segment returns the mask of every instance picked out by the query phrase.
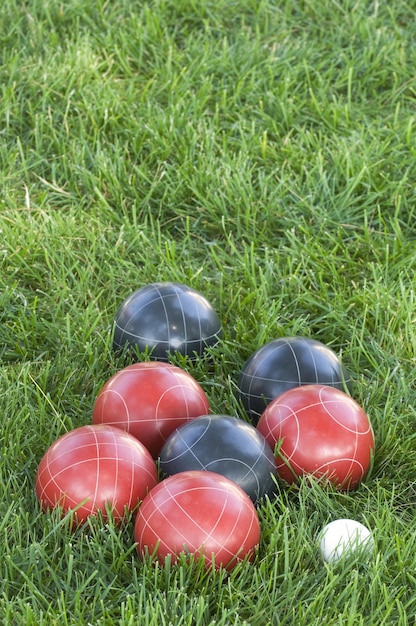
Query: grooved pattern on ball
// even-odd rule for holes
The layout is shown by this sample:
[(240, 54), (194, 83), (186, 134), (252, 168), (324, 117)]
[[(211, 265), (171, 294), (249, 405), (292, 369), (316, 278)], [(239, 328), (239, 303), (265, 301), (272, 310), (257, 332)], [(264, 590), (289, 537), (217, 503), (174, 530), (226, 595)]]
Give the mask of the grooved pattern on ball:
[(349, 375), (335, 352), (320, 342), (312, 339), (300, 337), (288, 337), (271, 341), (260, 348), (247, 360), (240, 374), (238, 385), (240, 398), (251, 419), (256, 423), (269, 402), (291, 388), (311, 384), (319, 384), (331, 386), (343, 390), (350, 387), (350, 380)]
[(38, 467), (36, 479), (36, 493), (44, 509), (60, 506), (64, 513), (70, 510), (76, 510), (77, 521), (83, 521), (100, 510), (106, 518), (106, 509), (110, 507), (115, 519), (123, 518), (125, 508), (132, 510), (157, 483), (157, 473), (156, 466), (150, 454), (141, 443), (132, 436), (119, 429), (103, 425), (89, 425), (77, 428), (63, 435), (53, 443), (44, 455)]
[(209, 567), (214, 559), (216, 567), (223, 566), (230, 570), (241, 559), (254, 557), (254, 550), (260, 539), (260, 524), (255, 508), (248, 495), (234, 483), (226, 478), (215, 473), (204, 471), (190, 471), (177, 474), (166, 479), (150, 492), (141, 505), (136, 520), (134, 533), (140, 554), (148, 553), (155, 554), (162, 562), (170, 554), (174, 562), (179, 554), (183, 552), (203, 557)]
[(248, 494), (255, 504), (265, 495), (272, 495), (275, 485), (272, 477), (277, 472), (273, 452), (261, 433), (251, 425), (238, 418), (227, 415), (205, 415), (188, 422), (172, 433), (161, 450), (160, 463), (162, 471), (170, 475), (189, 470), (204, 470), (218, 473), (234, 481)]
[(317, 385), (309, 385), (292, 389), (279, 396), (268, 405), (260, 419), (257, 427), (272, 447), (278, 445), (277, 464), (277, 473), (290, 484), (303, 474), (310, 474), (316, 477), (325, 477), (341, 488), (350, 489), (356, 488), (367, 473), (369, 469), (374, 448), (374, 437), (369, 419), (358, 403), (345, 393), (332, 387)]
[(203, 389), (191, 375), (180, 368), (168, 363), (152, 362), (134, 363), (121, 370), (108, 380), (98, 394), (93, 409), (93, 423), (104, 423), (124, 429), (141, 441), (156, 459), (168, 436), (177, 428), (186, 422), (209, 411), (209, 402)]
[(169, 360), (169, 353), (178, 352), (191, 358), (201, 356), (206, 347), (213, 346), (218, 343), (222, 330), (218, 315), (206, 298), (197, 291), (183, 284), (166, 282), (146, 285), (129, 296), (119, 307), (114, 320), (114, 348), (135, 347), (142, 352), (149, 351), (152, 359), (164, 361)]

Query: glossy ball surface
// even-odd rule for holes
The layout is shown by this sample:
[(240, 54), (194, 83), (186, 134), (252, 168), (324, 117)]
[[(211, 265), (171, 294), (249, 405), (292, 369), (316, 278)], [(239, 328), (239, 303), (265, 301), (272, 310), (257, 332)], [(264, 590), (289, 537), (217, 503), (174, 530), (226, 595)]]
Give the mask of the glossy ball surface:
[(160, 466), (163, 472), (170, 475), (189, 470), (206, 470), (220, 474), (232, 480), (246, 492), (255, 504), (265, 495), (271, 495), (276, 487), (272, 477), (276, 475), (276, 465), (273, 452), (263, 435), (251, 425), (238, 418), (227, 415), (205, 415), (188, 422), (172, 433), (162, 448), (160, 456)]
[(273, 449), (279, 444), (279, 449), (276, 453), (277, 473), (286, 483), (294, 483), (300, 476), (309, 475), (328, 481), (341, 490), (351, 490), (356, 488), (369, 470), (374, 449), (374, 437), (368, 417), (358, 403), (345, 393), (336, 388), (319, 385), (310, 385), (294, 388), (280, 395), (268, 405), (258, 423), (257, 428), (265, 437)]
[(209, 411), (209, 402), (202, 388), (190, 374), (172, 364), (156, 362), (143, 362), (133, 364), (119, 371), (106, 382), (98, 394), (93, 407), (92, 419), (94, 424), (104, 423), (126, 430), (142, 442), (155, 459), (169, 435), (177, 428), (186, 422)]
[(269, 402), (289, 389), (303, 385), (314, 384), (328, 385), (342, 390), (346, 388), (350, 390), (350, 376), (334, 351), (318, 341), (312, 339), (300, 337), (288, 337), (274, 340), (264, 345), (247, 360), (241, 372), (238, 383), (239, 395), (243, 405), (255, 425)]
[(120, 306), (115, 316), (114, 325), (113, 347), (117, 351), (127, 347), (139, 352), (148, 352), (152, 360), (169, 361), (169, 355), (177, 352), (192, 359), (203, 354), (205, 348), (216, 345), (221, 337), (221, 325), (218, 315), (206, 298), (200, 292), (180, 283), (160, 282), (147, 285), (130, 295)]
[(173, 563), (183, 553), (203, 558), (208, 569), (214, 563), (216, 568), (224, 567), (229, 571), (240, 561), (246, 558), (252, 560), (260, 540), (260, 523), (255, 507), (245, 492), (233, 482), (218, 474), (205, 471), (190, 471), (177, 474), (162, 481), (148, 494), (138, 510), (134, 530), (134, 537), (140, 555), (154, 554), (161, 563), (170, 555)]
[(157, 483), (157, 471), (155, 463), (150, 454), (141, 443), (132, 436), (117, 428), (101, 425), (89, 425), (77, 428), (63, 435), (50, 446), (41, 460), (38, 468), (35, 487), (37, 496), (44, 510), (60, 507), (63, 515), (71, 510), (75, 511), (76, 522), (82, 523), (91, 515), (101, 512), (106, 520), (110, 509), (115, 520), (120, 522), (126, 510), (133, 510), (138, 504)]
[(361, 555), (368, 558), (374, 550), (374, 541), (370, 530), (364, 525), (357, 521), (349, 519), (338, 519), (326, 525), (322, 530), (319, 537), (319, 548), (323, 559), (327, 562), (333, 563), (346, 556)]

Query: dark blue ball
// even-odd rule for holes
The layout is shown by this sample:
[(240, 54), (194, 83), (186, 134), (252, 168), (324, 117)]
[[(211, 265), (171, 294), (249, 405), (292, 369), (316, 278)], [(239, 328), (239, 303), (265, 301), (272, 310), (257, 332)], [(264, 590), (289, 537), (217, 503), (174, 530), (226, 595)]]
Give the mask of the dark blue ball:
[(152, 360), (169, 361), (169, 356), (177, 352), (192, 359), (202, 355), (205, 349), (218, 343), (222, 331), (219, 316), (205, 297), (197, 291), (183, 284), (168, 282), (148, 284), (130, 295), (120, 306), (115, 316), (114, 324), (113, 347), (116, 352), (127, 347), (134, 352), (148, 352)]
[(273, 451), (261, 433), (250, 424), (236, 417), (225, 415), (204, 415), (196, 418), (186, 423), (171, 434), (165, 443), (160, 454), (160, 467), (164, 473), (170, 475), (190, 470), (206, 470), (220, 474), (234, 481), (247, 493), (255, 504), (265, 495), (271, 496), (275, 489), (276, 464)]
[(252, 354), (243, 367), (238, 381), (239, 397), (253, 424), (257, 424), (261, 415), (270, 401), (291, 388), (309, 384), (318, 384), (331, 386), (346, 391), (351, 391), (351, 380), (349, 374), (334, 351), (319, 341), (302, 337), (287, 337), (274, 340), (266, 344)]

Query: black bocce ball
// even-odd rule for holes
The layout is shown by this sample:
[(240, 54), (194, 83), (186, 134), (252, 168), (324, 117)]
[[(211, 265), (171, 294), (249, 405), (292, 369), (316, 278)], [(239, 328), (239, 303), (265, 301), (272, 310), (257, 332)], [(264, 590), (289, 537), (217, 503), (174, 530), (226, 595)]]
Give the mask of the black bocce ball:
[(220, 474), (235, 482), (247, 493), (256, 505), (263, 496), (273, 494), (275, 487), (273, 478), (276, 474), (276, 465), (273, 451), (261, 433), (250, 424), (236, 417), (227, 415), (204, 415), (191, 420), (172, 433), (165, 443), (160, 454), (160, 467), (164, 473), (170, 475), (190, 470), (204, 470)]
[(113, 349), (117, 351), (127, 348), (137, 352), (148, 352), (151, 360), (168, 361), (169, 355), (177, 352), (192, 359), (203, 354), (205, 348), (216, 345), (221, 337), (221, 323), (218, 315), (206, 298), (199, 292), (185, 285), (171, 282), (160, 282), (147, 285), (131, 294), (121, 305), (116, 313), (114, 322)]
[(288, 337), (274, 340), (266, 344), (252, 354), (243, 367), (238, 381), (239, 397), (253, 424), (257, 424), (260, 417), (269, 402), (284, 392), (294, 387), (309, 384), (318, 384), (331, 386), (343, 390), (351, 391), (351, 382), (349, 374), (334, 351), (319, 341), (302, 337)]

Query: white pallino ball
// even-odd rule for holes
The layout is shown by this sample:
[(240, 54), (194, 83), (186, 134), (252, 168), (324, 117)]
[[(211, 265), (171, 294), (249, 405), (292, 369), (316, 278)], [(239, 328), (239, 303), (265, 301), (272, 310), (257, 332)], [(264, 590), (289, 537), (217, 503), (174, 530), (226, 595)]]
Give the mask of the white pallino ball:
[(327, 562), (337, 562), (341, 557), (359, 553), (367, 557), (370, 556), (374, 548), (374, 541), (371, 532), (362, 524), (354, 520), (348, 519), (338, 519), (328, 524), (324, 527), (319, 535), (319, 546), (323, 559)]

